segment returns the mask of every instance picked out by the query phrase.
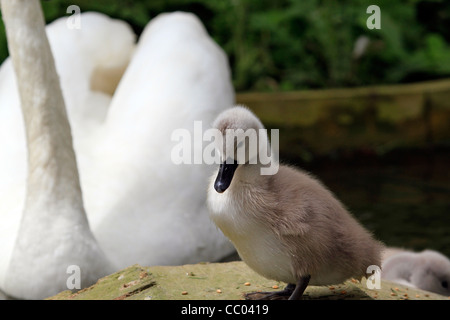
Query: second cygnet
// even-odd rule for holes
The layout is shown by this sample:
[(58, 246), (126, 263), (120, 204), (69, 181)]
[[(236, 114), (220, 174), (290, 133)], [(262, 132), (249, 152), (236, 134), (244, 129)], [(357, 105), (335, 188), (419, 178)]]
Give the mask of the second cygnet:
[(398, 250), (389, 249), (382, 253), (387, 258), (383, 258), (382, 267), (382, 278), (388, 280), (411, 287), (413, 287), (437, 293), (442, 295), (449, 296), (450, 292), (449, 284), (450, 280), (450, 260), (442, 254), (433, 250), (425, 250), (421, 252), (414, 252), (406, 250), (396, 249)]

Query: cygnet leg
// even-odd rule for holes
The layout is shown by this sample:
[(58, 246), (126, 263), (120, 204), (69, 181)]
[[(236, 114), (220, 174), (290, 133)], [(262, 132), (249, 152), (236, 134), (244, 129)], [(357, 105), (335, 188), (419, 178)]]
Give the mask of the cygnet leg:
[(295, 289), (289, 298), (289, 300), (298, 300), (302, 297), (303, 293), (308, 285), (309, 282), (311, 277), (310, 275), (306, 275), (308, 276), (301, 277), (297, 283)]

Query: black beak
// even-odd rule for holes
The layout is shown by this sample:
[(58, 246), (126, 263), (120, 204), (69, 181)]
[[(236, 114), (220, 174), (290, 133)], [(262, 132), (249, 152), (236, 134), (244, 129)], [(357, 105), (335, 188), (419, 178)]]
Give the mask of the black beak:
[(216, 179), (214, 185), (215, 190), (219, 193), (223, 193), (230, 185), (233, 178), (233, 176), (238, 166), (237, 162), (236, 161), (230, 164), (229, 164), (225, 162), (221, 164), (220, 165), (218, 174)]

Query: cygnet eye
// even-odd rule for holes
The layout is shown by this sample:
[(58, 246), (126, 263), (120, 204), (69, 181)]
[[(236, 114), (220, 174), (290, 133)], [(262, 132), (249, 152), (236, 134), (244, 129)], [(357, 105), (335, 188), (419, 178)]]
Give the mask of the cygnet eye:
[(448, 282), (445, 280), (441, 282), (442, 287), (445, 287), (443, 288), (448, 289)]

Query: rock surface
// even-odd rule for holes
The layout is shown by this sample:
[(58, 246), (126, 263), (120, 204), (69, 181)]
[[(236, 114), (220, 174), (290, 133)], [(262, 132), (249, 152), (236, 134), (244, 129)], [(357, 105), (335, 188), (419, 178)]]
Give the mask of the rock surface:
[[(98, 280), (94, 285), (74, 293), (68, 290), (49, 298), (49, 300), (243, 300), (245, 293), (260, 291), (274, 291), (281, 290), (286, 284), (261, 277), (250, 269), (241, 261), (221, 263), (201, 263), (193, 265), (143, 267), (139, 265), (134, 265)], [(328, 286), (309, 286), (305, 292), (303, 299), (312, 299), (335, 300), (343, 299), (352, 300), (446, 300), (450, 298), (433, 293), (407, 287), (383, 280), (381, 284), (381, 289), (368, 289), (366, 285), (366, 278), (360, 280), (351, 279), (340, 285)]]

